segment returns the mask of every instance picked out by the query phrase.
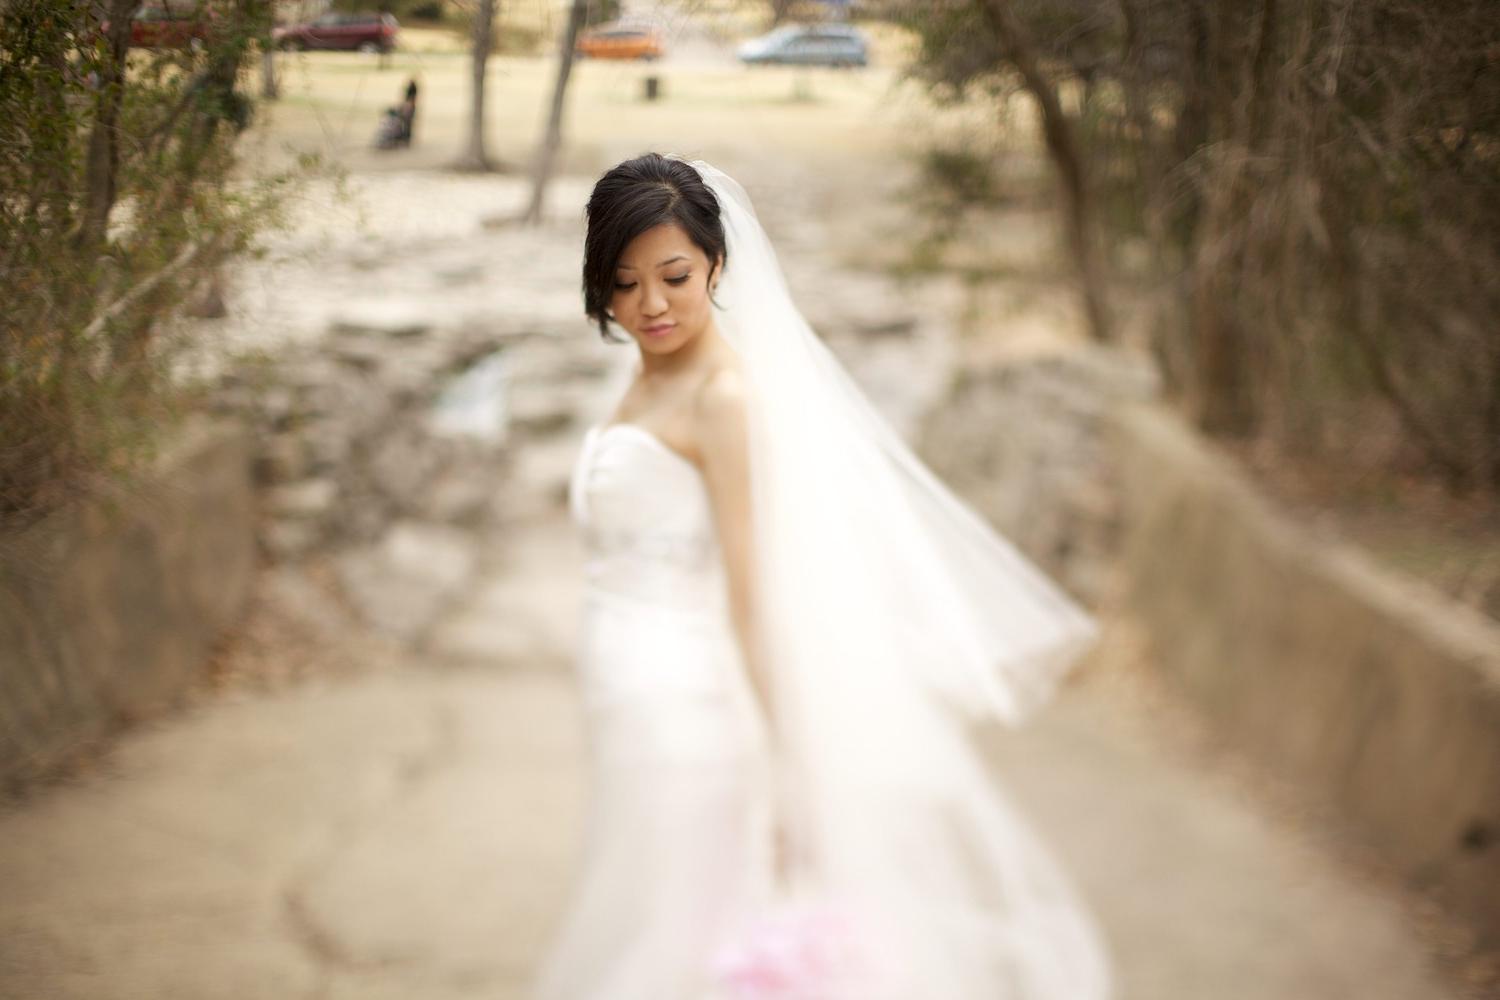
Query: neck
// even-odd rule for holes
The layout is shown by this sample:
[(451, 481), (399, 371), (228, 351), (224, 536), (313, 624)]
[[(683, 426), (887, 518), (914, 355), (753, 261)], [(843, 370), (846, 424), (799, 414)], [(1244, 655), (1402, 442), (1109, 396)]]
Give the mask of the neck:
[(660, 354), (641, 350), (639, 354), (640, 370), (647, 377), (672, 377), (698, 367), (716, 354), (720, 347), (721, 336), (711, 319), (705, 330), (670, 353)]

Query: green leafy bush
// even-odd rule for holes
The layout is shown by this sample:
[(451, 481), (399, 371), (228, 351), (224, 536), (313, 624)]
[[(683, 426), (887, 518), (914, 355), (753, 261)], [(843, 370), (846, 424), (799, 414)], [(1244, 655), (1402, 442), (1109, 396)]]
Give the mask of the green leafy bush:
[(175, 48), (132, 49), (129, 28), (139, 0), (111, 0), (101, 9), (67, 0), (15, 0), (0, 21), (0, 283), (8, 292), (0, 320), (0, 518), (9, 523), (36, 516), (81, 490), (133, 469), (149, 451), (157, 429), (171, 412), (169, 323), (196, 286), (228, 257), (245, 249), (256, 229), (271, 219), (287, 174), (253, 184), (230, 184), (236, 139), (256, 110), (240, 84), (271, 24), (266, 0), (238, 0), (200, 9), (192, 41)]

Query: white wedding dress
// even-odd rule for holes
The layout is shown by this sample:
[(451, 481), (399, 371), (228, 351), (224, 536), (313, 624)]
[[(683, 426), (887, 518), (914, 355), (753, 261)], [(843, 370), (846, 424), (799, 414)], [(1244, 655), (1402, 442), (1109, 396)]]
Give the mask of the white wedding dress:
[[(639, 424), (616, 422), (589, 428), (568, 485), (570, 513), (585, 543), (585, 592), (576, 664), (587, 733), (589, 790), (584, 838), (566, 912), (531, 986), (530, 1000), (723, 1000), (785, 993), (739, 993), (712, 974), (721, 943), (779, 898), (772, 874), (772, 792), (769, 741), (731, 622), (726, 581), (706, 486), (696, 466)], [(1100, 1000), (1108, 996), (1108, 971), (1103, 945), (1067, 876), (994, 788), (980, 799), (949, 803), (957, 811), (886, 817), (889, 834), (918, 833), (917, 844), (950, 843), (952, 855), (910, 854), (904, 863), (930, 867), (936, 883), (985, 902), (982, 909), (950, 909), (940, 897), (877, 916), (896, 932), (896, 949), (923, 939), (931, 959), (914, 986), (838, 992), (835, 1000)], [(942, 803), (948, 778), (990, 788), (973, 759), (957, 754), (932, 791), (931, 802)], [(931, 820), (956, 824), (946, 834), (917, 825)]]
[(709, 970), (715, 944), (738, 917), (767, 897), (771, 866), (765, 733), (730, 619), (723, 569), (706, 488), (695, 465), (638, 424), (614, 423), (589, 429), (571, 478), (568, 504), (586, 547), (585, 590), (577, 665), (589, 747), (589, 792), (584, 848), (563, 922), (533, 985), (533, 1000), (717, 1000)]

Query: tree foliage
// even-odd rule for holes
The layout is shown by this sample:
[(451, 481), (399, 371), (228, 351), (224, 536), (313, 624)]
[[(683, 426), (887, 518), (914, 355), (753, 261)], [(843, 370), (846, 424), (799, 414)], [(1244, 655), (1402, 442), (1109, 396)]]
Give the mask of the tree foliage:
[(131, 49), (130, 22), (139, 0), (87, 4), (66, 0), (10, 0), (0, 20), (0, 282), (8, 292), (0, 317), (0, 517), (10, 520), (40, 513), (88, 481), (137, 461), (167, 398), (165, 325), (208, 270), (244, 247), (274, 201), (274, 186), (230, 185), (236, 139), (254, 110), (239, 85), (254, 48), (270, 31), (266, 0), (231, 0), (226, 5), (198, 8), (202, 38), (181, 48)]
[[(1173, 394), (1203, 427), (1224, 434), (1268, 436), (1289, 446), (1338, 453), (1357, 441), (1375, 412), (1391, 414), (1406, 443), (1457, 487), (1500, 490), (1500, 189), (1500, 7), (1487, 0), (1260, 0), (1234, 5), (1198, 0), (1017, 0), (1010, 4), (1034, 45), (1036, 61), (1054, 90), (1077, 97), (1064, 103), (1080, 142), (1100, 224), (1108, 228), (1113, 248), (1143, 242), (1169, 304), (1154, 330), (1154, 347)], [(920, 42), (916, 72), (940, 95), (956, 100), (992, 99), (1019, 87), (1020, 66), (986, 21), (995, 0), (892, 0), (886, 12), (915, 28)]]

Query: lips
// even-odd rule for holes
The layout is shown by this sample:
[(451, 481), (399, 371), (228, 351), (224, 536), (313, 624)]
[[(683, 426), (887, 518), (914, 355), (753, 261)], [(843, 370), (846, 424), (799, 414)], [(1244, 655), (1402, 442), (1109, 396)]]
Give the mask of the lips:
[(648, 335), (655, 336), (660, 336), (668, 332), (674, 328), (675, 324), (670, 323), (660, 324), (646, 328), (644, 332)]

